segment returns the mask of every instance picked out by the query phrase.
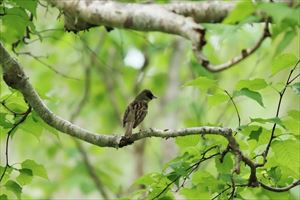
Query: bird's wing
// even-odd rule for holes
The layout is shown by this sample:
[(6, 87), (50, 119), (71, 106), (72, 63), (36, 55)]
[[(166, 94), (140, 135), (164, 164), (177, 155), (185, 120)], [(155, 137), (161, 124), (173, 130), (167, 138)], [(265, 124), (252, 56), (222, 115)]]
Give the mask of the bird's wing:
[(134, 119), (134, 123), (133, 128), (136, 128), (144, 119), (147, 114), (148, 107), (147, 103), (143, 102), (138, 102), (138, 103), (133, 106), (135, 106), (134, 108), (135, 114)]

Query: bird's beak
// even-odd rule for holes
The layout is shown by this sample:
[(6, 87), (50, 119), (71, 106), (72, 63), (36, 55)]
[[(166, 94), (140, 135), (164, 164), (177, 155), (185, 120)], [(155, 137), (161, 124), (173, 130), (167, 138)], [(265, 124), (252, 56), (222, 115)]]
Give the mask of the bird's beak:
[(159, 97), (157, 97), (153, 95), (153, 99), (157, 99)]

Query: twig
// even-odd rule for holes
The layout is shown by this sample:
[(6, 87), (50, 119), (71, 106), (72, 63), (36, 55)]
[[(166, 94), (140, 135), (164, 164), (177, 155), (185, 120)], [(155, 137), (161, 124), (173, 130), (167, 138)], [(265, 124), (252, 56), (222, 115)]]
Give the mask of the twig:
[[(240, 56), (235, 57), (229, 61), (222, 64), (214, 65), (211, 64), (207, 58), (203, 55), (202, 51), (203, 47), (206, 43), (207, 42), (203, 42), (199, 44), (194, 44), (193, 50), (196, 57), (196, 58), (200, 64), (208, 70), (212, 72), (219, 72), (227, 69), (234, 66), (246, 58), (254, 53), (262, 44), (265, 39), (271, 36), (269, 29), (269, 19), (267, 19), (265, 23), (264, 31), (259, 39), (253, 47), (249, 49), (243, 49)], [(204, 36), (205, 32), (204, 32), (203, 33)]]
[(242, 126), (241, 125), (241, 120), (239, 112), (235, 103), (232, 97), (228, 92), (227, 90), (224, 90), (225, 92), (229, 97), (234, 106), (238, 119), (238, 127)]
[[(278, 117), (279, 115), (280, 110), (281, 106), (281, 101), (282, 103), (283, 96), (287, 88), (295, 79), (294, 77), (291, 81), (290, 79), (293, 73), (300, 61), (300, 59), (299, 59), (290, 72), (285, 85), (283, 89), (279, 92), (279, 99), (277, 108), (275, 117)], [(267, 156), (272, 142), (275, 137), (274, 134), (275, 134), (275, 130), (277, 125), (277, 123), (274, 123), (272, 129), (271, 133), (270, 138), (267, 145), (265, 150), (262, 154), (263, 158), (263, 162), (259, 164), (256, 164), (256, 167), (261, 167), (265, 165), (267, 161)]]
[(232, 174), (231, 178), (232, 186), (231, 184), (232, 191), (229, 197), (229, 200), (233, 200), (234, 198), (236, 187), (235, 182)]
[[(211, 147), (203, 152), (202, 155), (202, 156), (199, 161), (195, 163), (186, 169), (185, 171), (189, 171), (185, 177), (183, 182), (184, 184), (186, 180), (190, 175), (193, 172), (198, 168), (201, 163), (218, 155), (220, 155), (220, 153), (219, 152), (211, 155), (207, 157), (205, 157), (206, 154), (213, 149), (219, 147), (216, 145), (212, 147)], [(174, 183), (182, 177), (183, 176), (179, 175), (174, 180), (167, 184), (163, 190), (158, 194), (154, 197), (151, 199), (153, 200), (158, 198)], [(183, 184), (180, 186), (182, 187), (185, 185)], [(178, 188), (177, 192), (179, 190)]]
[(230, 184), (228, 187), (223, 190), (214, 197), (210, 200), (215, 200), (217, 198), (221, 195), (232, 187)]
[(5, 99), (4, 101), (1, 101), (0, 104), (7, 110), (11, 113), (16, 116), (17, 115), (22, 115), (26, 114), (27, 111), (23, 112), (19, 113), (21, 112), (18, 112), (14, 111), (8, 107), (5, 103)]
[(14, 124), (12, 128), (8, 131), (6, 141), (5, 153), (6, 157), (6, 164), (0, 178), (0, 182), (1, 182), (5, 174), (7, 169), (10, 165), (9, 164), (8, 149), (8, 145), (10, 136), (15, 129), (22, 123), (24, 122), (31, 111), (31, 107), (29, 106), (26, 112), (25, 112), (20, 120)]
[[(87, 153), (86, 152), (84, 148), (79, 141), (75, 138), (73, 138), (73, 140), (78, 150), (82, 157), (82, 158), (87, 170), (97, 189), (104, 199), (108, 199), (109, 198), (107, 193), (104, 188), (104, 186), (102, 182), (98, 176), (95, 169), (91, 163)], [(79, 115), (89, 98), (91, 82), (91, 68), (90, 66), (85, 68), (85, 79), (84, 90), (83, 95), (77, 107), (71, 115), (70, 120), (72, 122), (76, 121), (75, 120)]]
[(280, 188), (274, 187), (269, 186), (264, 184), (265, 183), (259, 182), (260, 186), (267, 190), (275, 192), (285, 192), (291, 189), (292, 188), (297, 186), (300, 185), (300, 180), (298, 180), (293, 183), (285, 187)]
[(14, 51), (15, 54), (18, 55), (25, 55), (29, 56), (33, 58), (43, 65), (47, 67), (47, 68), (51, 70), (55, 73), (65, 78), (79, 81), (81, 80), (75, 77), (70, 76), (55, 69), (56, 68), (52, 66), (40, 59), (41, 56), (36, 56), (34, 55), (30, 52), (18, 52)]

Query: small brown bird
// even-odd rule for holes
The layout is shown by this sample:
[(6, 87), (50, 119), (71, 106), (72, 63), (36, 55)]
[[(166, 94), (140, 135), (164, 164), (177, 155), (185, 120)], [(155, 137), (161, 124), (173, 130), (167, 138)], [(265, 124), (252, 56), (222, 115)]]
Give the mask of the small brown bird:
[(138, 95), (134, 100), (134, 101), (130, 103), (126, 109), (126, 110), (123, 117), (123, 125), (126, 129), (125, 136), (129, 138), (132, 134), (132, 129), (136, 128), (143, 120), (147, 114), (148, 110), (148, 102), (157, 97), (154, 96), (150, 90), (146, 89), (139, 93)]

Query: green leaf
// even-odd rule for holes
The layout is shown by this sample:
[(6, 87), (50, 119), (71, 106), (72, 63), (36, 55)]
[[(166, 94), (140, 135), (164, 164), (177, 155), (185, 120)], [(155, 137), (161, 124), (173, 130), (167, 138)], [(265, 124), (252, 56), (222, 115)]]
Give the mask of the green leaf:
[(6, 10), (7, 14), (7, 15), (1, 17), (3, 26), (0, 30), (1, 30), (1, 40), (2, 38), (6, 41), (12, 43), (21, 38), (24, 34), (27, 26), (29, 22), (29, 17), (28, 19), (27, 13), (21, 8), (15, 7)]
[(248, 89), (253, 91), (260, 90), (268, 86), (268, 85), (264, 79), (255, 79), (251, 80), (242, 80), (237, 83), (236, 88), (238, 90), (240, 90), (244, 88), (248, 88)]
[(23, 8), (27, 9), (29, 11), (35, 16), (36, 16), (36, 12), (37, 4), (38, 3), (37, 0), (13, 0), (16, 4)]
[(211, 199), (210, 196), (210, 195), (209, 191), (205, 190), (204, 187), (200, 186), (196, 187), (190, 188), (184, 188), (180, 190), (180, 194), (181, 194), (187, 198), (185, 199), (193, 199), (197, 200), (195, 199), (202, 200), (207, 200)]
[(281, 172), (280, 168), (276, 166), (277, 167), (271, 167), (271, 169), (267, 171), (268, 175), (272, 178), (275, 183), (278, 183), (276, 182), (280, 181), (281, 177)]
[(295, 32), (296, 31), (288, 31), (287, 33), (286, 31), (282, 39), (278, 45), (276, 49), (275, 55), (276, 53), (276, 55), (282, 52), (290, 43), (293, 39), (294, 38), (297, 36)]
[(294, 92), (298, 95), (300, 96), (300, 82), (296, 82), (298, 83), (293, 84), (291, 87)]
[(293, 134), (296, 135), (300, 135), (300, 120), (297, 120), (291, 117), (289, 117), (283, 120), (283, 124), (286, 128), (289, 131)]
[(4, 185), (6, 189), (11, 191), (12, 192), (16, 195), (18, 199), (21, 199), (22, 187), (17, 183), (14, 181), (10, 180), (6, 182), (5, 185)]
[[(5, 172), (3, 179), (4, 180), (8, 179), (12, 171), (12, 168), (8, 167)], [(0, 174), (2, 175), (5, 169), (5, 167), (4, 166), (0, 166)]]
[(300, 121), (300, 111), (296, 110), (290, 110), (289, 112), (288, 110), (288, 115), (296, 120)]
[(229, 15), (225, 18), (224, 23), (235, 23), (243, 20), (254, 12), (255, 10), (256, 9), (254, 4), (250, 1), (241, 1), (237, 3), (234, 9), (230, 12), (229, 11)]
[(272, 118), (250, 118), (252, 124), (254, 122), (262, 124), (271, 123), (275, 123), (279, 125), (284, 128), (286, 127), (283, 125), (283, 123), (280, 118), (276, 117)]
[(227, 95), (220, 93), (219, 93), (212, 95), (208, 95), (208, 102), (209, 106), (213, 106), (218, 105), (224, 102), (229, 100), (229, 97)]
[(262, 3), (258, 5), (258, 9), (261, 11), (262, 11), (267, 14), (267, 15), (272, 17), (272, 18), (275, 22), (275, 24), (279, 24), (284, 22), (284, 20), (294, 21), (295, 24), (299, 23), (299, 17), (298, 19), (299, 13), (296, 8), (294, 9), (287, 6), (287, 4), (278, 2), (275, 3), (277, 4), (271, 3)]
[(38, 122), (40, 121), (35, 121), (35, 120), (32, 115), (31, 113), (27, 118), (26, 121), (26, 123), (23, 123), (21, 127), (20, 125), (20, 129), (26, 131), (24, 132), (32, 134), (39, 140), (40, 137), (43, 131), (43, 128), (42, 123)]
[(0, 113), (0, 126), (1, 126), (6, 129), (12, 128), (13, 126), (13, 124), (8, 121), (6, 117), (7, 115), (7, 113)]
[(251, 131), (250, 135), (249, 136), (249, 140), (253, 139), (257, 141), (259, 140), (259, 137), (262, 132), (263, 128), (262, 130), (262, 127), (260, 127), (256, 130)]
[(224, 158), (222, 164), (220, 161), (220, 157), (216, 157), (215, 160), (215, 164), (217, 169), (219, 173), (223, 173), (230, 174), (232, 169), (233, 169), (233, 161), (230, 154), (228, 153), (227, 153)]
[(233, 96), (235, 97), (240, 96), (246, 96), (254, 100), (258, 103), (263, 107), (264, 107), (264, 106), (261, 94), (258, 92), (252, 91), (246, 88), (244, 88), (238, 91), (235, 91)]
[(24, 168), (29, 169), (31, 170), (33, 175), (35, 176), (39, 176), (43, 178), (48, 179), (47, 173), (46, 170), (43, 165), (39, 164), (38, 164), (33, 160), (28, 159), (24, 161), (23, 161), (21, 165), (23, 169)]
[(20, 184), (24, 186), (25, 185), (31, 183), (33, 176), (32, 170), (31, 169), (23, 168), (19, 170), (19, 174), (20, 173), (18, 177), (16, 179)]
[(203, 90), (206, 90), (215, 86), (216, 86), (216, 80), (213, 80), (206, 77), (199, 77), (186, 83), (185, 86), (195, 86)]
[(0, 200), (8, 200), (8, 199), (7, 195), (3, 194), (1, 195), (0, 196)]
[(179, 147), (183, 148), (191, 146), (194, 146), (198, 144), (200, 140), (200, 136), (198, 135), (190, 135), (192, 136), (182, 137), (177, 137), (176, 139), (176, 143)]
[(292, 54), (281, 54), (275, 58), (271, 64), (271, 70), (273, 75), (284, 69), (296, 64), (297, 59), (296, 56)]
[(300, 166), (300, 159), (299, 155), (300, 149), (300, 142), (297, 140), (284, 140), (282, 141), (274, 141), (272, 144), (272, 150), (275, 154), (277, 160), (280, 161), (280, 165), (282, 165), (288, 168), (293, 172), (294, 172), (293, 177), (298, 179), (300, 178), (300, 174), (299, 170)]

